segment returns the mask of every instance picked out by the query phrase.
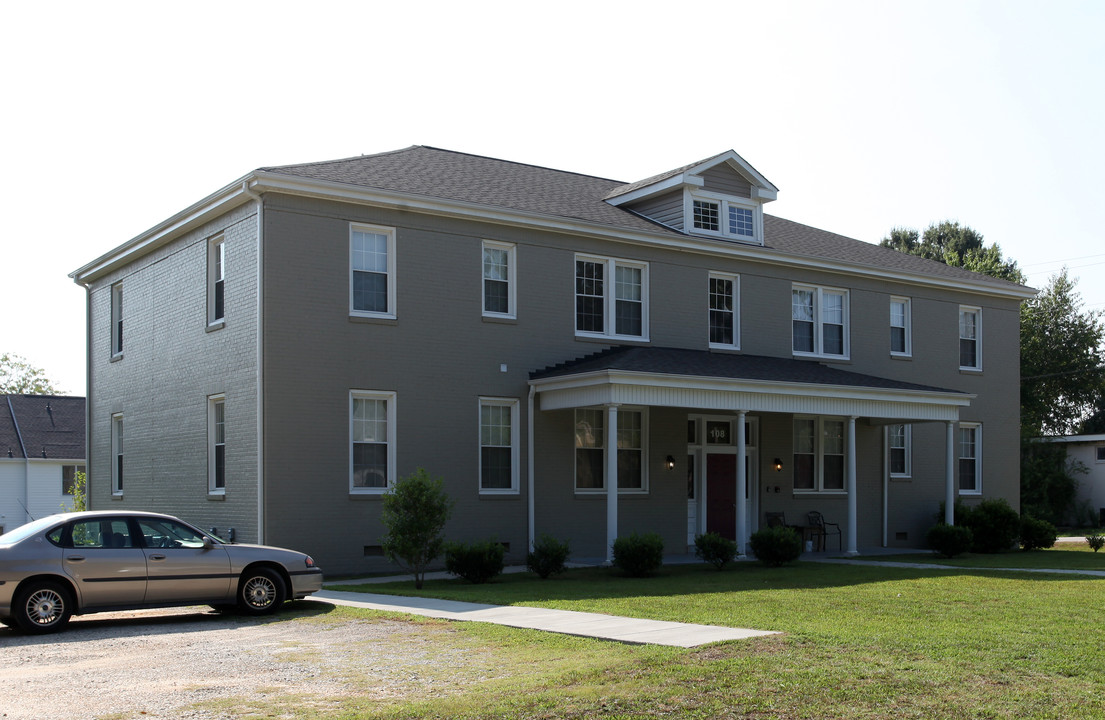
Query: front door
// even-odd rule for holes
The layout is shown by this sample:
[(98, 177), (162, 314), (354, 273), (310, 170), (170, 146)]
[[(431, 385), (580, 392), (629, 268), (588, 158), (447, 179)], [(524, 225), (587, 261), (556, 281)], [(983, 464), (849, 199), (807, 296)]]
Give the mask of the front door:
[(736, 539), (736, 454), (708, 453), (706, 459), (706, 477), (707, 489), (706, 528), (707, 532), (715, 532), (731, 541)]

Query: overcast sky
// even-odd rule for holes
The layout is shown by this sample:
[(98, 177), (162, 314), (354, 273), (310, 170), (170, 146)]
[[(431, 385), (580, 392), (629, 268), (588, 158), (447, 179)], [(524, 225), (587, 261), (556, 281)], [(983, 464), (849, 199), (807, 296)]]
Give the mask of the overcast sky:
[(527, 2), (164, 2), (19, 3), (6, 6), (0, 55), (3, 65), (3, 243), (0, 255), (0, 350), (25, 356), (69, 394), (85, 394), (85, 293), (67, 274), (257, 167), (354, 156), (423, 144), (632, 182), (733, 148), (780, 189), (770, 213), (874, 243), (895, 226), (923, 227), (950, 218), (972, 226), (1021, 265), (1035, 288), (1066, 263), (1088, 307), (1105, 309), (1105, 148), (1105, 3), (1072, 1), (874, 2)]

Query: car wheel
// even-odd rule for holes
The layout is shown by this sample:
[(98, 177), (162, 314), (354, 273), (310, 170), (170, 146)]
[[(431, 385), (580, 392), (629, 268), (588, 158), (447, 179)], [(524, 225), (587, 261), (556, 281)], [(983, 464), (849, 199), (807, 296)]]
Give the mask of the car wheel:
[(13, 607), (13, 617), (18, 627), (28, 633), (48, 633), (58, 631), (66, 625), (72, 613), (72, 605), (68, 591), (58, 583), (44, 581), (33, 583), (20, 591)]
[(238, 606), (245, 614), (260, 615), (273, 612), (281, 606), (286, 598), (286, 588), (282, 577), (276, 571), (266, 567), (259, 567), (243, 573), (240, 580), (238, 592)]

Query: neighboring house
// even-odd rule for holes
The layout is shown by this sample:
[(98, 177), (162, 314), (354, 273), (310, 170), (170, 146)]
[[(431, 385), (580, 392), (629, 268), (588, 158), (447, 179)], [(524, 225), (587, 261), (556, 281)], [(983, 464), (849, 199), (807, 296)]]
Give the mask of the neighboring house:
[(1086, 474), (1076, 474), (1078, 490), (1074, 506), (1081, 508), (1088, 507), (1099, 526), (1105, 527), (1105, 434), (1094, 434), (1048, 438), (1044, 441), (1062, 444), (1066, 448), (1068, 459), (1075, 461), (1085, 468)]
[(33, 519), (71, 509), (73, 504), (73, 483), (76, 472), (85, 470), (85, 398), (77, 397), (33, 395), (0, 395), (0, 532), (11, 530)]
[(292, 546), (313, 553), (330, 573), (382, 569), (380, 501), (385, 490), (419, 466), (443, 478), (456, 506), (446, 532), (452, 540), (499, 538), (515, 562), (542, 532), (570, 541), (575, 557), (605, 558), (616, 535), (659, 532), (669, 553), (684, 553), (698, 531), (745, 538), (776, 511), (798, 526), (815, 510), (842, 527), (845, 552), (868, 546), (918, 547), (946, 499), (1001, 497), (1019, 506), (1019, 308), (1028, 288), (766, 215), (778, 189), (732, 150), (633, 184), (421, 146), (377, 155), (255, 170), (71, 274), (88, 292), (91, 505), (96, 508), (152, 508), (173, 512), (206, 527), (236, 528), (238, 539)]

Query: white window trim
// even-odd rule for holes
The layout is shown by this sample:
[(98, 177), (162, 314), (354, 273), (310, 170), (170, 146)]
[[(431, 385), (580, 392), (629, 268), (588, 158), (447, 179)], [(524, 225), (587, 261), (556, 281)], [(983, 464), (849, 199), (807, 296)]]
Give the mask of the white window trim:
[[(717, 237), (730, 241), (759, 245), (763, 245), (763, 211), (762, 204), (750, 198), (742, 198), (715, 192), (698, 189), (688, 190), (684, 193), (684, 226), (689, 234)], [(694, 200), (718, 203), (719, 227), (717, 231), (694, 227)], [(753, 237), (731, 233), (728, 228), (730, 207), (752, 210)]]
[[(392, 391), (350, 390), (348, 411), (348, 483), (350, 495), (380, 495), (394, 487), (397, 479), (396, 461), (397, 457), (396, 439), (397, 435), (396, 421), (397, 413), (397, 393)], [(354, 487), (354, 403), (355, 399), (386, 400), (387, 414), (387, 458), (388, 466), (385, 488)]]
[[(793, 283), (790, 299), (792, 347), (792, 355), (799, 357), (813, 357), (846, 360), (850, 359), (850, 291), (842, 288)], [(794, 333), (793, 326), (793, 294), (795, 290), (813, 291), (814, 296), (813, 319), (813, 332), (814, 348), (813, 352), (793, 350)], [(824, 340), (823, 329), (823, 298), (825, 294), (841, 295), (843, 299), (842, 307), (843, 315), (843, 354), (835, 354), (825, 353), (823, 349)]]
[[(896, 296), (892, 296), (890, 299), (891, 306), (894, 303), (900, 303), (904, 305), (904, 351), (896, 351), (892, 348), (890, 354), (896, 357), (912, 357), (912, 330), (911, 307), (911, 298)], [(890, 328), (897, 327), (892, 324), (892, 315)]]
[[(618, 495), (649, 495), (649, 422), (648, 407), (623, 406), (618, 408), (618, 414), (626, 412), (640, 413), (641, 417), (642, 431), (641, 446), (641, 488), (618, 488)], [(597, 494), (605, 494), (608, 480), (606, 476), (607, 456), (609, 449), (606, 442), (606, 429), (604, 424), (604, 431), (602, 436), (603, 448), (603, 486), (599, 488), (579, 488), (576, 473), (575, 447), (573, 447), (572, 463), (573, 467), (573, 488), (575, 493), (580, 495)], [(605, 408), (576, 408), (576, 410), (601, 410), (604, 414), (605, 423)], [(573, 411), (573, 446), (574, 440), (575, 411)]]
[(731, 281), (733, 285), (733, 296), (732, 300), (733, 308), (733, 342), (729, 344), (709, 342), (709, 347), (715, 349), (739, 350), (741, 343), (740, 300), (740, 275), (734, 274), (710, 271), (708, 275), (707, 292), (707, 331), (708, 337), (710, 328), (709, 317), (711, 310), (709, 300), (709, 280), (718, 279)]
[[(793, 445), (794, 441), (793, 423), (797, 420), (814, 420), (814, 489), (794, 487), (794, 479), (792, 474), (792, 490), (795, 495), (847, 495), (848, 457), (848, 418), (832, 416), (793, 415), (791, 426), (791, 462), (793, 462), (794, 449)], [(844, 454), (843, 452), (845, 487), (838, 489), (825, 489), (824, 484), (824, 425), (825, 421), (839, 422), (843, 423)]]
[[(225, 308), (226, 294), (225, 280), (226, 276), (226, 249), (224, 237), (220, 234), (210, 239), (208, 244), (207, 291), (207, 321), (209, 326), (219, 325), (225, 322), (226, 306)], [(216, 284), (220, 279), (223, 283), (223, 312), (221, 316), (216, 316)]]
[[(573, 262), (572, 271), (573, 326), (577, 337), (610, 339), (649, 343), (649, 263), (625, 259), (583, 254), (576, 254)], [(576, 263), (581, 261), (603, 264), (603, 304), (604, 314), (603, 319), (604, 331), (600, 333), (579, 331), (576, 316), (576, 303), (578, 296), (576, 292)], [(617, 267), (635, 268), (641, 270), (642, 335), (621, 335), (616, 333), (616, 294), (615, 279)]]
[(117, 357), (123, 355), (122, 334), (122, 323), (123, 319), (122, 312), (123, 291), (122, 282), (116, 282), (110, 287), (111, 297), (110, 309), (111, 315), (111, 357)]
[(483, 488), (482, 483), (482, 453), (483, 445), (481, 436), (478, 446), (479, 455), (478, 460), (478, 477), (479, 493), (483, 495), (518, 495), (520, 486), (520, 471), (519, 400), (515, 398), (481, 397), (478, 405), (477, 426), (482, 434), (482, 410), (484, 406), (490, 406), (509, 407), (511, 412), (511, 424), (510, 428), (511, 436), (511, 488)]
[[(516, 319), (517, 315), (516, 304), (516, 245), (512, 243), (507, 243), (488, 240), (483, 240), (481, 247), (480, 263), (481, 269), (480, 275), (481, 295), (481, 310), (484, 317), (508, 319)], [(483, 252), (488, 249), (502, 250), (507, 252), (508, 313), (491, 312), (486, 309), (486, 278), (483, 273)]]
[(118, 496), (124, 493), (121, 483), (124, 478), (120, 478), (118, 458), (123, 457), (125, 462), (123, 439), (123, 413), (116, 413), (111, 415), (110, 433), (111, 437), (111, 472), (112, 494)]
[[(959, 369), (963, 371), (974, 372), (981, 372), (983, 368), (983, 327), (982, 308), (977, 306), (970, 306), (960, 305), (957, 317), (957, 336), (960, 341), (964, 339), (959, 331), (962, 315), (965, 313), (974, 313), (976, 318), (975, 358), (976, 364), (972, 366), (959, 365)], [(956, 348), (957, 354), (961, 353), (958, 342)]]
[[(397, 319), (396, 300), (397, 296), (396, 289), (397, 284), (396, 269), (396, 228), (355, 223), (350, 223), (348, 246), (349, 288), (349, 316), (388, 319)], [(388, 310), (384, 312), (374, 312), (355, 309), (353, 305), (354, 293), (353, 234), (356, 231), (386, 235), (387, 239), (387, 298)]]
[(976, 487), (971, 490), (962, 490), (960, 483), (958, 461), (963, 458), (960, 454), (960, 440), (957, 432), (956, 437), (956, 485), (958, 494), (965, 496), (978, 496), (983, 494), (983, 429), (981, 423), (973, 422), (959, 422), (959, 429), (971, 429), (975, 430), (974, 445), (975, 475)]
[[(904, 427), (904, 453), (905, 467), (904, 472), (899, 473), (890, 471), (889, 476), (895, 479), (908, 479), (912, 478), (912, 425), (907, 423), (895, 423), (888, 427), (900, 424)], [(889, 460), (892, 447), (890, 443), (890, 434), (888, 428), (887, 441), (887, 451), (888, 469), (890, 466)]]
[(225, 438), (225, 429), (226, 417), (225, 394), (208, 396), (208, 495), (225, 495), (225, 465), (224, 469), (224, 487), (220, 488), (216, 487), (216, 405), (222, 403), (224, 416), (224, 464), (226, 443)]

